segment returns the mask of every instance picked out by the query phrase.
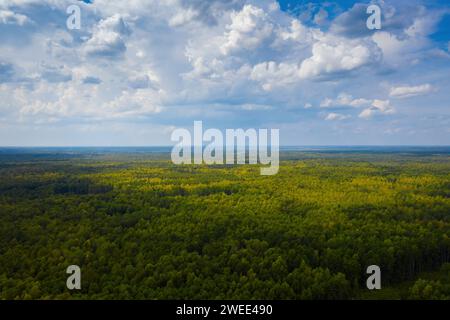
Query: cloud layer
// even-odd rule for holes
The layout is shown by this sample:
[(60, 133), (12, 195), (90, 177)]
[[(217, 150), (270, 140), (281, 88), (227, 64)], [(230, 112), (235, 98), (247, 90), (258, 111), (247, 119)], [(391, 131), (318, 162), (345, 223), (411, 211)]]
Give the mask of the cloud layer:
[[(282, 144), (335, 144), (408, 143), (413, 135), (420, 143), (449, 143), (448, 131), (450, 91), (448, 75), (450, 68), (449, 39), (435, 36), (446, 31), (440, 23), (450, 12), (449, 6), (443, 1), (428, 2), (422, 1), (375, 1), (381, 8), (383, 16), (382, 30), (368, 30), (366, 24), (368, 3), (357, 3), (343, 8), (339, 3), (315, 4), (298, 13), (283, 11), (279, 3), (271, 0), (254, 1), (144, 0), (97, 0), (92, 2), (44, 0), (8, 0), (0, 2), (0, 119), (1, 145), (26, 144), (35, 127), (45, 132), (55, 130), (70, 143), (89, 144), (83, 128), (98, 123), (100, 144), (116, 144), (107, 136), (119, 127), (130, 140), (127, 144), (168, 144), (170, 135), (160, 137), (164, 129), (191, 125), (193, 120), (201, 120), (213, 127), (275, 127), (281, 129)], [(77, 4), (81, 10), (81, 30), (70, 30), (66, 28), (67, 6)], [(48, 145), (61, 142), (46, 134), (41, 144)], [(18, 132), (16, 137), (4, 136), (13, 129)], [(95, 125), (88, 131), (95, 135)], [(375, 136), (373, 127), (381, 128)]]

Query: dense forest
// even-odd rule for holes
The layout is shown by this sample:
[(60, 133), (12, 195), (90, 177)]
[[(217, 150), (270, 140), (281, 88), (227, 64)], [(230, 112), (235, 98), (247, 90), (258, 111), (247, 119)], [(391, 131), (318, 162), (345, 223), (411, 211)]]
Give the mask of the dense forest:
[[(0, 154), (0, 299), (323, 299), (393, 298), (398, 299), (450, 299), (450, 167), (450, 155), (353, 152), (285, 152), (277, 176), (261, 176), (257, 165), (174, 165), (162, 154), (128, 153), (76, 154)], [(366, 267), (378, 264), (382, 271), (382, 289), (375, 293), (366, 289)], [(82, 269), (82, 289), (71, 291), (66, 288), (66, 267), (77, 264)]]

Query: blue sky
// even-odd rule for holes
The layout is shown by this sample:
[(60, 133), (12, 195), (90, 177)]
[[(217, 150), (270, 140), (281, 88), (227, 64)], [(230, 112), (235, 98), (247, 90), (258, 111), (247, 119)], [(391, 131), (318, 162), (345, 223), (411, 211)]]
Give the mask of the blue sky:
[[(279, 128), (281, 145), (450, 145), (450, 6), (448, 1), (401, 0), (391, 1), (356, 1), (190, 0), (108, 0), (82, 1), (48, 0), (2, 0), (0, 4), (0, 146), (102, 146), (171, 145), (170, 134), (177, 127), (191, 128), (194, 120), (202, 120), (205, 128)], [(372, 3), (381, 7), (382, 25), (380, 30), (368, 30), (366, 7)], [(66, 27), (67, 7), (75, 3), (81, 8), (81, 30), (70, 30)]]

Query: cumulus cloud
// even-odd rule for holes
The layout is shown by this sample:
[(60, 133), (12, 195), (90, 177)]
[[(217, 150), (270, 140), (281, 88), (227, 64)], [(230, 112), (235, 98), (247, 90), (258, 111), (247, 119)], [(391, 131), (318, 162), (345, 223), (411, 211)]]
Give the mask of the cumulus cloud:
[(413, 37), (422, 37), (427, 36), (436, 31), (437, 25), (441, 18), (445, 13), (445, 11), (438, 10), (436, 11), (426, 11), (422, 6), (419, 10), (421, 14), (419, 17), (415, 17), (411, 25), (405, 28), (405, 32), (408, 36)]
[(344, 93), (340, 93), (336, 99), (332, 99), (328, 98), (325, 99), (321, 102), (320, 107), (326, 108), (331, 107), (341, 106), (360, 107), (371, 103), (371, 100), (360, 98), (356, 99), (352, 97), (354, 96)]
[(436, 90), (435, 89), (432, 85), (428, 84), (422, 84), (424, 85), (412, 86), (404, 86), (392, 87), (390, 90), (390, 95), (391, 97), (402, 98), (407, 98), (416, 96), (420, 95), (424, 95), (432, 92)]
[(169, 25), (173, 27), (181, 26), (191, 21), (198, 16), (199, 13), (191, 8), (187, 8), (189, 9), (181, 10), (169, 19)]
[(370, 107), (363, 110), (359, 115), (359, 117), (365, 119), (369, 119), (373, 117), (374, 115), (379, 114), (392, 114), (396, 111), (395, 110), (391, 105), (389, 100), (381, 100), (375, 99), (372, 103)]
[(225, 27), (229, 30), (225, 33), (225, 42), (221, 47), (221, 51), (225, 55), (238, 50), (251, 50), (256, 48), (264, 41), (271, 37), (274, 28), (273, 24), (269, 21), (268, 14), (261, 8), (250, 5), (245, 5), (241, 11), (231, 13), (231, 23)]
[(398, 65), (406, 63), (412, 60), (417, 58), (416, 52), (418, 52), (420, 48), (426, 47), (426, 42), (423, 38), (418, 39), (414, 38), (402, 38), (394, 34), (385, 31), (381, 31), (374, 34), (372, 37), (373, 40), (382, 51), (383, 53), (383, 57), (385, 62), (391, 65)]
[(21, 88), (14, 91), (13, 97), (13, 101), (18, 107), (20, 111), (20, 119), (25, 120), (38, 121), (42, 122), (50, 118), (52, 122), (59, 121), (66, 119), (85, 119), (89, 120), (110, 119), (119, 119), (146, 116), (158, 113), (162, 110), (158, 93), (152, 90), (126, 90), (116, 94), (113, 99), (105, 101), (102, 97), (102, 93), (97, 86), (86, 86), (62, 82), (58, 83), (40, 83), (35, 89), (31, 91)]
[(292, 41), (306, 45), (310, 44), (312, 42), (314, 30), (310, 29), (304, 25), (297, 19), (293, 19), (289, 28), (283, 29), (278, 30), (279, 37), (285, 41), (292, 40)]
[(181, 7), (177, 14), (176, 14), (169, 19), (173, 24), (174, 19), (177, 22), (182, 21), (182, 24), (194, 20), (199, 21), (209, 26), (214, 26), (218, 24), (218, 20), (227, 12), (231, 10), (239, 10), (245, 4), (245, 0), (229, 0), (225, 1), (221, 0), (210, 0), (206, 1), (202, 0), (181, 0), (180, 3)]
[(86, 42), (84, 50), (87, 56), (99, 57), (116, 58), (124, 54), (127, 48), (125, 42), (124, 37), (130, 33), (129, 27), (123, 19), (121, 15), (117, 14), (102, 20), (99, 22), (94, 31), (91, 38)]
[(328, 121), (341, 121), (347, 119), (352, 117), (350, 115), (346, 115), (337, 113), (330, 113), (326, 115), (325, 120)]
[(147, 90), (138, 90), (134, 91), (123, 91), (119, 97), (107, 104), (106, 103), (107, 110), (112, 111), (112, 117), (119, 117), (142, 116), (149, 115), (161, 112), (162, 109), (160, 105), (158, 104), (159, 98), (156, 92)]
[(308, 27), (303, 24), (297, 19), (285, 15), (281, 15), (278, 7), (250, 5), (242, 6), (241, 11), (232, 11), (229, 15), (229, 23), (223, 25), (226, 31), (222, 34), (216, 35), (210, 35), (201, 42), (191, 41), (187, 47), (186, 54), (192, 66), (192, 71), (183, 74), (185, 79), (202, 79), (204, 85), (214, 86), (220, 82), (225, 86), (231, 86), (235, 88), (237, 84), (244, 84), (250, 91), (248, 79), (256, 82), (264, 92), (276, 92), (275, 88), (297, 86), (303, 81), (314, 80), (327, 80), (353, 72), (358, 69), (378, 62), (381, 56), (380, 51), (373, 41), (357, 39), (349, 39), (324, 32), (316, 28)]
[[(399, 10), (390, 7), (393, 12), (392, 16), (387, 19), (387, 26), (384, 21), (382, 30), (373, 34), (372, 39), (381, 49), (386, 63), (397, 68), (401, 65), (410, 65), (425, 58), (430, 52), (439, 53), (438, 49), (433, 48), (433, 43), (429, 37), (436, 31), (443, 16), (448, 13), (448, 10), (438, 9), (426, 9), (424, 6), (411, 4), (411, 6), (407, 6), (398, 12)], [(410, 13), (414, 10), (414, 14)]]
[(250, 75), (250, 79), (262, 83), (263, 90), (270, 91), (275, 87), (293, 83), (299, 80), (298, 73), (298, 66), (288, 63), (282, 63), (278, 64), (273, 61), (268, 61), (270, 62), (265, 62), (255, 65), (252, 70)]
[(357, 42), (331, 37), (325, 37), (314, 44), (312, 48), (312, 56), (301, 63), (299, 71), (300, 78), (309, 78), (330, 75), (341, 72), (350, 71), (357, 69), (363, 66), (374, 62), (376, 58), (375, 54), (377, 53), (376, 49), (363, 44), (364, 43)]
[(269, 91), (274, 87), (282, 85), (297, 83), (302, 80), (327, 79), (350, 72), (362, 67), (376, 62), (379, 57), (377, 49), (369, 50), (369, 47), (358, 41), (348, 41), (344, 39), (331, 38), (319, 36), (315, 38), (312, 48), (312, 55), (299, 63), (292, 61), (281, 62), (269, 61), (257, 64), (253, 68), (250, 77), (253, 80), (261, 82), (264, 90)]
[(26, 24), (32, 23), (31, 22), (31, 20), (26, 16), (22, 14), (19, 14), (9, 10), (0, 10), (0, 24), (6, 24), (22, 26)]

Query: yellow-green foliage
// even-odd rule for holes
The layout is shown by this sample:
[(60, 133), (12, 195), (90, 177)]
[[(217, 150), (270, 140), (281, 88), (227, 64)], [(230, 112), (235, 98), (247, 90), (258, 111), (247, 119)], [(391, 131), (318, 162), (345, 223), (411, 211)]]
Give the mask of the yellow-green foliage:
[[(365, 287), (366, 267), (375, 264), (381, 266), (383, 287), (415, 278), (420, 272), (437, 269), (450, 258), (450, 162), (448, 157), (390, 157), (353, 155), (344, 157), (304, 158), (283, 160), (277, 176), (260, 176), (258, 166), (248, 165), (235, 166), (175, 165), (160, 159), (129, 159), (122, 157), (107, 159), (74, 159), (63, 161), (0, 163), (0, 299), (100, 298), (151, 299), (181, 298), (310, 299), (339, 299), (354, 298)], [(450, 293), (442, 286), (433, 291), (434, 282), (422, 282), (413, 284), (410, 297), (449, 297)], [(82, 291), (69, 293), (65, 287), (66, 267), (73, 263), (82, 268)]]

